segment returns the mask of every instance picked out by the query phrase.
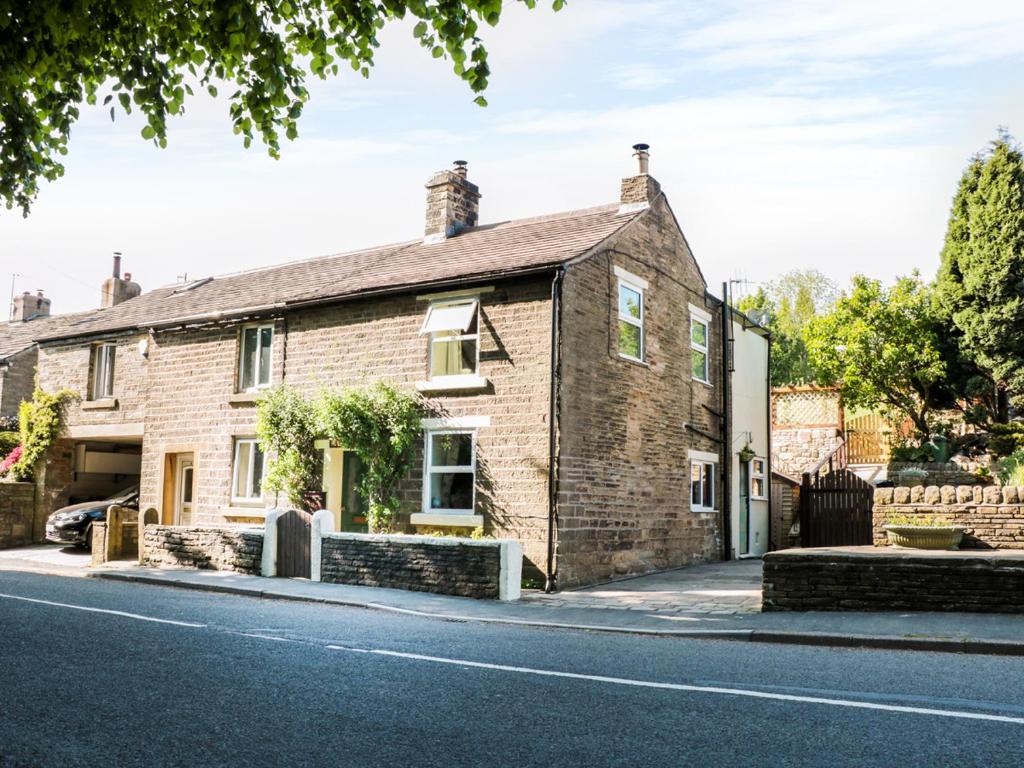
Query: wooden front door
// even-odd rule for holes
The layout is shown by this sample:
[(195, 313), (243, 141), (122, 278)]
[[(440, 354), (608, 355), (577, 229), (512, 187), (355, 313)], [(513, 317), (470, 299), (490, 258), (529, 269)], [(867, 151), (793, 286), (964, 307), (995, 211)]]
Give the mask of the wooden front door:
[(359, 492), (358, 487), (363, 475), (363, 463), (358, 454), (352, 451), (345, 451), (343, 462), (342, 497), (342, 519), (341, 530), (347, 532), (368, 533), (368, 526), (365, 501)]
[(282, 514), (277, 521), (277, 575), (283, 577), (311, 578), (311, 558), (310, 549), (311, 541), (312, 513), (293, 509)]

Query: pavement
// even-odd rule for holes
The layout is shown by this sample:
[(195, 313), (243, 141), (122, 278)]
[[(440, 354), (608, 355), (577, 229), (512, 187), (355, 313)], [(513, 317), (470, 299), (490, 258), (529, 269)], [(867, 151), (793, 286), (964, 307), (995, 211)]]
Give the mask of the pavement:
[(548, 595), (538, 591), (526, 591), (519, 602), (500, 602), (383, 588), (318, 583), (300, 579), (272, 579), (222, 571), (139, 567), (125, 560), (89, 569), (87, 553), (47, 545), (0, 552), (0, 569), (85, 577), (280, 600), (363, 608), (440, 620), (611, 633), (728, 640), (764, 643), (917, 650), (1024, 656), (1024, 616), (1011, 614), (900, 612), (760, 612), (761, 561), (757, 559), (699, 565)]
[(1008, 657), (775, 645), (550, 630), (521, 626), (443, 621), (391, 612), (182, 590), (134, 583), (0, 571), (0, 765), (4, 768), (184, 768), (437, 766), (441, 768), (492, 766), (778, 766), (1021, 766), (1024, 749), (1024, 687), (1019, 686), (1024, 660)]

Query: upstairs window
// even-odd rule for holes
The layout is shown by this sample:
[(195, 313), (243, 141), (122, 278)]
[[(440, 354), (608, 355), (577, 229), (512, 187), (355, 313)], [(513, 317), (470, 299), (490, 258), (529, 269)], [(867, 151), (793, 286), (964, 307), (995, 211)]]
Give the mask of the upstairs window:
[(446, 431), (429, 431), (426, 436), (426, 452), (424, 492), (424, 512), (460, 514), (472, 514), (474, 506), (475, 470), (475, 434), (471, 431)]
[(271, 371), (273, 336), (273, 325), (246, 326), (241, 331), (238, 379), (240, 392), (252, 391), (269, 386), (271, 382)]
[(640, 285), (631, 283), (625, 279), (620, 277), (618, 284), (618, 350), (620, 355), (629, 359), (640, 361), (644, 361), (644, 290)]
[(92, 352), (92, 366), (91, 399), (96, 400), (113, 397), (113, 391), (116, 345), (111, 342), (94, 346)]
[(708, 353), (709, 337), (709, 321), (703, 317), (697, 316), (691, 312), (690, 327), (691, 356), (692, 364), (692, 379), (705, 383), (710, 383), (709, 374), (709, 357)]
[(429, 307), (420, 334), (428, 336), (429, 378), (434, 379), (452, 376), (471, 376), (477, 374), (479, 366), (479, 303), (477, 299), (444, 302), (436, 302)]
[(257, 502), (261, 500), (265, 466), (264, 457), (256, 438), (237, 438), (235, 444), (232, 484), (232, 501), (246, 503)]

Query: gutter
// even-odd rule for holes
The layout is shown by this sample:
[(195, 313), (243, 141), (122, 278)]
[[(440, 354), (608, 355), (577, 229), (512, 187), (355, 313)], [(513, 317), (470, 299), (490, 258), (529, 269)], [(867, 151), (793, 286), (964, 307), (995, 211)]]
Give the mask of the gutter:
[(555, 544), (554, 540), (557, 502), (557, 442), (558, 398), (560, 363), (560, 336), (562, 285), (567, 266), (563, 266), (556, 271), (551, 288), (551, 304), (552, 310), (551, 329), (549, 415), (548, 498), (547, 553), (544, 592), (551, 593), (557, 589), (557, 574), (555, 562)]
[(731, 438), (731, 420), (729, 394), (731, 379), (729, 368), (729, 342), (731, 334), (731, 310), (728, 300), (728, 283), (723, 281), (723, 295), (721, 308), (722, 326), (722, 476), (723, 487), (722, 500), (722, 530), (723, 534), (722, 559), (726, 561), (731, 559), (731, 483), (731, 453), (732, 449)]
[(772, 463), (772, 400), (771, 371), (772, 338), (769, 332), (765, 337), (767, 346), (766, 397), (766, 444), (767, 448), (765, 457), (766, 467), (765, 479), (767, 496), (768, 518), (768, 537), (767, 548), (770, 549), (772, 538), (773, 505), (772, 500), (771, 480), (773, 472)]

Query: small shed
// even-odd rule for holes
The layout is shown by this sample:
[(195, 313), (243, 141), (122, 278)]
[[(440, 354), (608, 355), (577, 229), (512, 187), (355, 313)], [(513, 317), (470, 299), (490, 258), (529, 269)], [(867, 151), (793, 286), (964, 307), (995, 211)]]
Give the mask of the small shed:
[(800, 546), (800, 537), (798, 513), (799, 507), (800, 481), (788, 475), (774, 470), (771, 473), (771, 507), (772, 513), (771, 528), (771, 550), (777, 550)]

